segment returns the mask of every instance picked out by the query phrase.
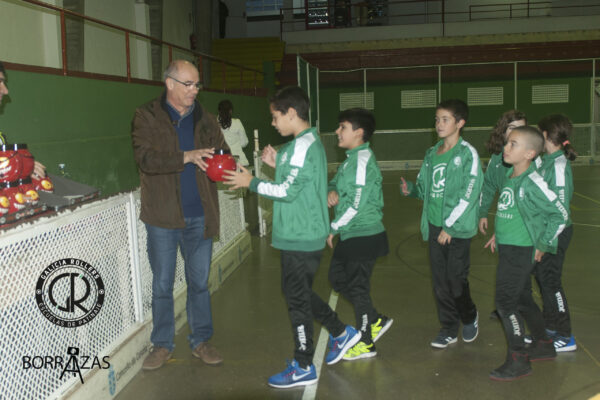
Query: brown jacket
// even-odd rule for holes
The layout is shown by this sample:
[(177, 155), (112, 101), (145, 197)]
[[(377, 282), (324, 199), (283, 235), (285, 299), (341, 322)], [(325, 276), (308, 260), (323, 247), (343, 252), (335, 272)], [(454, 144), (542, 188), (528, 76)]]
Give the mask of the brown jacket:
[[(164, 228), (176, 229), (185, 227), (181, 198), (180, 183), (180, 173), (184, 170), (183, 153), (179, 146), (178, 136), (167, 110), (165, 93), (160, 97), (136, 109), (132, 125), (132, 136), (134, 156), (140, 171), (141, 199), (141, 211), (140, 218), (143, 222)], [(194, 122), (194, 136), (195, 148), (219, 148), (229, 149), (215, 117), (197, 103), (193, 112)], [(212, 237), (219, 233), (219, 204), (216, 184), (209, 179), (203, 171), (197, 168), (196, 179), (205, 215), (205, 238)]]

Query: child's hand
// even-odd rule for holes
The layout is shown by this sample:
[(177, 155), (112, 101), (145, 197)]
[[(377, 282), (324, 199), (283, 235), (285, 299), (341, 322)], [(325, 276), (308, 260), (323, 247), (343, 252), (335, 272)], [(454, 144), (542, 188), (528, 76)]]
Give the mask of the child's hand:
[(535, 251), (534, 260), (537, 262), (541, 262), (543, 255), (544, 257), (545, 252), (541, 251), (537, 249)]
[(439, 235), (437, 239), (438, 243), (442, 245), (445, 245), (450, 243), (452, 238), (448, 233), (443, 230), (442, 230)]
[(275, 168), (276, 158), (277, 151), (270, 145), (268, 145), (263, 149), (261, 157), (262, 161), (271, 167)]
[(479, 220), (479, 231), (483, 234), (485, 235), (487, 232), (488, 225), (488, 221), (487, 217), (484, 217)]
[(496, 249), (495, 234), (494, 234), (489, 241), (485, 244), (484, 248), (486, 248), (490, 247), (491, 252), (494, 253), (495, 249)]
[(331, 207), (337, 205), (339, 201), (339, 196), (337, 192), (335, 191), (330, 191), (329, 193), (328, 191), (327, 201), (328, 207)]
[(328, 238), (326, 240), (327, 243), (330, 248), (333, 248), (333, 241), (332, 243), (334, 236), (333, 234), (329, 234)]
[(224, 180), (224, 184), (231, 186), (231, 189), (236, 189), (244, 187), (249, 187), (251, 180), (252, 182), (253, 177), (246, 168), (239, 164), (238, 165), (240, 171), (224, 170), (223, 172)]
[(408, 196), (410, 193), (408, 189), (408, 185), (404, 178), (402, 176), (401, 178), (401, 182), (400, 186), (401, 192), (404, 196)]

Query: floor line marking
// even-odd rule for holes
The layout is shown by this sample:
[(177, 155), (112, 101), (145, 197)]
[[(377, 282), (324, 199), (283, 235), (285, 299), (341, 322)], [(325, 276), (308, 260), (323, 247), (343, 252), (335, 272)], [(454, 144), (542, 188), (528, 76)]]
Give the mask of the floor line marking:
[[(316, 392), (319, 381), (321, 369), (325, 354), (326, 347), (328, 340), (329, 334), (325, 327), (322, 326), (314, 355), (313, 362), (315, 366), (317, 377), (317, 383), (305, 387), (302, 400), (314, 400), (316, 397)], [(338, 299), (338, 294), (332, 289), (329, 300), (329, 307), (335, 311)]]
[(587, 196), (581, 194), (577, 192), (573, 192), (574, 194), (579, 196), (585, 199), (593, 202), (597, 204), (600, 204), (600, 201), (597, 200)]
[(584, 351), (591, 359), (596, 365), (596, 366), (600, 367), (600, 363), (591, 353), (579, 340), (577, 342), (578, 346), (582, 348)]
[(600, 225), (596, 224), (589, 224), (577, 223), (573, 222), (572, 224), (574, 225), (583, 226), (587, 226), (591, 227), (600, 228)]

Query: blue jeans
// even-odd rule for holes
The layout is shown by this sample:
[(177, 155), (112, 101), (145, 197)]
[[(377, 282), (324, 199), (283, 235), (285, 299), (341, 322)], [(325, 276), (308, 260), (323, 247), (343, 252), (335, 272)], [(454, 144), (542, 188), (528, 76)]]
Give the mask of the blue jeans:
[(205, 342), (213, 335), (210, 295), (208, 288), (208, 281), (212, 252), (212, 238), (204, 239), (204, 217), (185, 218), (185, 229), (168, 229), (146, 224), (147, 234), (147, 248), (150, 265), (153, 273), (152, 292), (152, 303), (153, 329), (151, 335), (151, 341), (154, 346), (168, 348), (171, 352), (174, 348), (174, 338), (175, 330), (173, 290), (178, 246), (180, 246), (185, 263), (185, 274), (187, 285), (187, 302), (186, 307), (188, 323), (192, 333), (187, 337), (193, 350), (200, 342)]

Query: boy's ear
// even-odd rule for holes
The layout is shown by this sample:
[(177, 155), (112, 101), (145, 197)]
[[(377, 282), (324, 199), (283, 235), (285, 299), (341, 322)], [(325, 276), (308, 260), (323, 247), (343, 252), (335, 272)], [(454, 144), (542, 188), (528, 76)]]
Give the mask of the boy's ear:
[(286, 115), (286, 117), (290, 118), (290, 120), (295, 118), (296, 116), (297, 118), (297, 112), (295, 108), (289, 107), (285, 115)]
[(534, 160), (535, 159), (537, 155), (536, 151), (532, 149), (528, 149), (525, 153), (525, 155), (526, 159), (530, 160)]
[(458, 128), (461, 129), (463, 128), (466, 123), (467, 122), (463, 119), (461, 119), (457, 121)]

